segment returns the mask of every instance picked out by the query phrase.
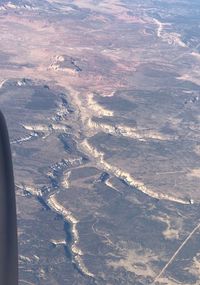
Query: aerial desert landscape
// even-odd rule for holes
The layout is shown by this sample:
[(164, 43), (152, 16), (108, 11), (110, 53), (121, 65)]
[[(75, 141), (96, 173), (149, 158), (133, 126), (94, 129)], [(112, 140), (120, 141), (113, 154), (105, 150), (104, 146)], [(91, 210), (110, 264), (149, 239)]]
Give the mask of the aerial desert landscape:
[(51, 0), (0, 0), (0, 107), (7, 120), (13, 157), (17, 204), (19, 249), (19, 265), (20, 285), (134, 285), (179, 285), (200, 285), (200, 279), (200, 87), (200, 2), (196, 0)]

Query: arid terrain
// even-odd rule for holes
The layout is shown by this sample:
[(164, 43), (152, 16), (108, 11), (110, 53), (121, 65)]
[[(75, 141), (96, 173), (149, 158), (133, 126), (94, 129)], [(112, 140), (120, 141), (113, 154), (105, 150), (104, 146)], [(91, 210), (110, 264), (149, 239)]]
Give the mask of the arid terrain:
[(198, 0), (109, 0), (56, 0), (11, 0), (0, 0), (0, 107), (6, 117), (10, 135), (14, 166), (17, 202), (19, 247), (20, 285), (90, 285), (150, 285), (200, 285), (200, 277), (200, 101), (200, 4)]

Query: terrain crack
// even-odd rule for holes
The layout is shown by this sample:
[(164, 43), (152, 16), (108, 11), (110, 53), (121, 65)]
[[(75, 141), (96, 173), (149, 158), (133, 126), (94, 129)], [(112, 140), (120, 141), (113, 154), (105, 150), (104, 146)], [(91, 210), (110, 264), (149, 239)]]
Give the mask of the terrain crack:
[(86, 267), (82, 259), (83, 255), (83, 253), (79, 247), (78, 246), (79, 238), (79, 234), (77, 229), (77, 225), (79, 221), (75, 218), (71, 211), (68, 210), (60, 204), (57, 200), (54, 193), (47, 199), (47, 203), (50, 208), (55, 212), (59, 214), (64, 218), (62, 219), (70, 223), (72, 228), (73, 242), (71, 246), (71, 249), (73, 256), (75, 264), (77, 264), (78, 267), (83, 274), (89, 277), (94, 277), (94, 274), (89, 271)]
[(159, 199), (164, 200), (175, 202), (181, 204), (189, 205), (190, 203), (191, 202), (183, 199), (177, 198), (173, 196), (162, 193), (158, 193), (149, 188), (142, 182), (133, 177), (131, 174), (105, 161), (104, 157), (104, 153), (99, 151), (95, 148), (89, 144), (88, 140), (87, 139), (83, 141), (81, 145), (83, 149), (95, 159), (97, 164), (103, 169), (112, 173), (117, 177), (124, 180), (128, 185), (134, 187), (138, 190), (147, 195), (155, 199)]

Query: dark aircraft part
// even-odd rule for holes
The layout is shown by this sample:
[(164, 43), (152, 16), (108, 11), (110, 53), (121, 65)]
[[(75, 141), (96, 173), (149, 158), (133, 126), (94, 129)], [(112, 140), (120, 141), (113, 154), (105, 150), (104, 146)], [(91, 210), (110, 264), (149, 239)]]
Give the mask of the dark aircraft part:
[(15, 192), (13, 170), (11, 154), (9, 139), (6, 124), (4, 117), (0, 111), (0, 285), (18, 285), (18, 261), (17, 238), (16, 208), (15, 197)]

